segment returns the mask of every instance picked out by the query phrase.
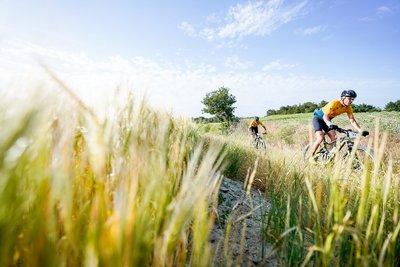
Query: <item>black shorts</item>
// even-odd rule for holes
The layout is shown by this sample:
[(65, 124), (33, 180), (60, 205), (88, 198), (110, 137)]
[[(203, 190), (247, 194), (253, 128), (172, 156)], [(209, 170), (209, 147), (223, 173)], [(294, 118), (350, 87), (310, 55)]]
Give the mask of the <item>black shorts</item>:
[(258, 132), (258, 126), (254, 127), (250, 127), (250, 131), (254, 133), (255, 134), (259, 133)]
[(327, 125), (324, 120), (319, 118), (320, 117), (314, 116), (313, 121), (314, 130), (317, 131), (324, 131), (326, 133), (330, 131), (329, 127)]

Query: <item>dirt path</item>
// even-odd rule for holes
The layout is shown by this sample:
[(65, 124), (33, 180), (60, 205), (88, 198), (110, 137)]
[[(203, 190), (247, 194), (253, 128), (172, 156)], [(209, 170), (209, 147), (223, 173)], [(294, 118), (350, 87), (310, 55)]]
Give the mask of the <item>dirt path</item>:
[[(212, 266), (228, 266), (232, 265), (239, 266), (278, 266), (278, 261), (274, 255), (272, 245), (267, 243), (262, 238), (262, 229), (265, 225), (269, 208), (269, 204), (264, 198), (261, 192), (253, 190), (248, 196), (243, 188), (243, 183), (226, 178), (224, 178), (220, 189), (219, 196), (218, 214), (215, 225), (211, 234), (211, 240), (215, 254), (215, 260)], [(226, 240), (229, 235), (229, 241)], [(243, 235), (244, 226), (245, 231)], [(225, 245), (226, 241), (228, 245)]]

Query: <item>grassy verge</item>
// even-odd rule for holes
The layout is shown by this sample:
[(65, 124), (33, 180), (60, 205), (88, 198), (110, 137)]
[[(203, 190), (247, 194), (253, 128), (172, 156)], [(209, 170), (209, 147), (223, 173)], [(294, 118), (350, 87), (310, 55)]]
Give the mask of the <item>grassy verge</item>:
[(15, 103), (1, 103), (4, 108), (0, 112), (0, 124), (4, 126), (0, 135), (0, 266), (170, 266), (209, 266), (211, 259), (208, 237), (212, 223), (212, 215), (209, 211), (210, 199), (219, 182), (220, 147), (213, 145), (206, 152), (197, 142), (197, 138), (190, 121), (174, 119), (168, 114), (151, 110), (142, 102), (135, 102), (131, 99), (115, 112), (115, 116), (104, 121), (94, 118), (95, 114), (78, 104), (47, 97), (46, 102), (32, 104), (29, 108), (15, 108)]

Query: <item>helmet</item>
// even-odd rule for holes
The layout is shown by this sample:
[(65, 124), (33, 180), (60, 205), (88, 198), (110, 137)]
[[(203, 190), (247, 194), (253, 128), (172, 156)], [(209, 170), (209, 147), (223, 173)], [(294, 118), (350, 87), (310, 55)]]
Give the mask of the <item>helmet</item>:
[(254, 119), (257, 123), (259, 121), (259, 117), (257, 116), (255, 116)]
[(351, 90), (345, 90), (341, 93), (341, 97), (350, 97), (355, 98), (357, 97), (357, 93), (355, 91)]

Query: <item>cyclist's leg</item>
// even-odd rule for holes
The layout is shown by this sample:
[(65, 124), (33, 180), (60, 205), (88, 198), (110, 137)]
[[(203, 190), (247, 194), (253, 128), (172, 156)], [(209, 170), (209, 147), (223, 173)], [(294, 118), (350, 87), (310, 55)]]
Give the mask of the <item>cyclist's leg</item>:
[(256, 134), (255, 130), (256, 132), (255, 128), (257, 127), (251, 127), (250, 126), (249, 131), (251, 135), (252, 140), (251, 141), (251, 145), (256, 148)]
[(315, 132), (316, 138), (314, 142), (311, 147), (310, 152), (310, 156), (313, 156), (317, 149), (319, 145), (323, 142), (324, 138), (324, 132), (322, 131), (317, 131)]
[[(329, 137), (330, 141), (334, 147), (334, 142), (336, 141), (337, 137), (337, 132), (334, 130), (329, 130), (328, 129), (327, 134)], [(330, 147), (329, 150), (333, 148), (331, 147)]]
[(310, 156), (313, 156), (317, 149), (319, 145), (323, 142), (324, 138), (324, 130), (328, 130), (326, 129), (328, 128), (323, 120), (318, 118), (317, 116), (314, 116), (313, 121), (313, 128), (314, 126), (315, 134), (316, 138), (314, 142), (311, 146), (310, 151)]
[(251, 134), (253, 138), (253, 140), (258, 132), (258, 127), (250, 127), (249, 129)]

